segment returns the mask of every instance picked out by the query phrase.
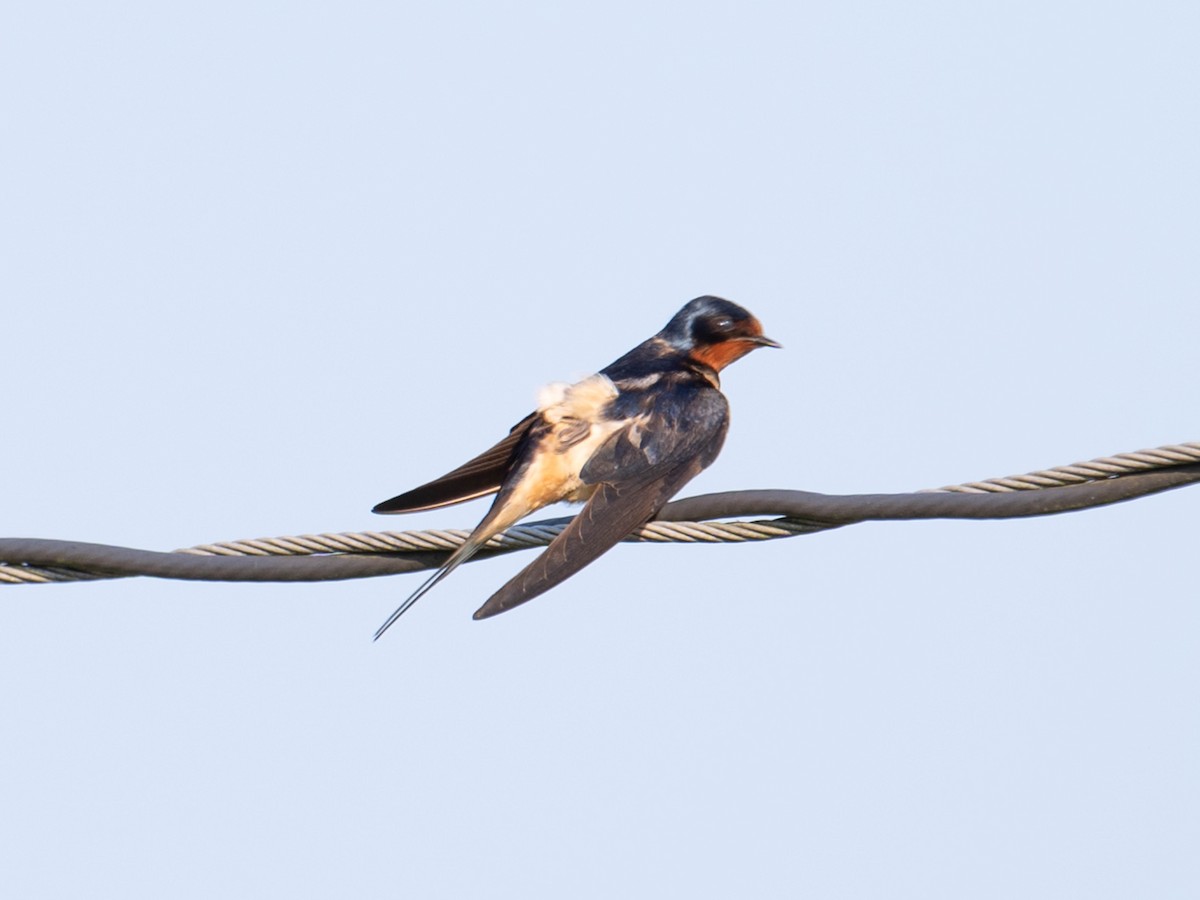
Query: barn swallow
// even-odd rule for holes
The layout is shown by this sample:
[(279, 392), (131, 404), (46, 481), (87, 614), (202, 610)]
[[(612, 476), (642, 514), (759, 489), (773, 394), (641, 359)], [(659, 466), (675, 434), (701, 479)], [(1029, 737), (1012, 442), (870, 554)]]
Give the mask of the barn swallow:
[(718, 456), (728, 430), (729, 406), (720, 390), (719, 371), (756, 348), (782, 346), (764, 335), (759, 321), (743, 308), (719, 297), (705, 296), (690, 301), (657, 333), (605, 368), (575, 384), (553, 384), (542, 390), (537, 410), (514, 426), (507, 437), (479, 456), (439, 478), (374, 506), (374, 513), (404, 513), (438, 508), (497, 493), (490, 509), (466, 540), (376, 631), (376, 640), (419, 598), (477, 552), (493, 537), (534, 511), (557, 501), (586, 501), (586, 506), (537, 558), (501, 588), (474, 613), (475, 620), (490, 617), (536, 597), (571, 576), (656, 515), (671, 497)]

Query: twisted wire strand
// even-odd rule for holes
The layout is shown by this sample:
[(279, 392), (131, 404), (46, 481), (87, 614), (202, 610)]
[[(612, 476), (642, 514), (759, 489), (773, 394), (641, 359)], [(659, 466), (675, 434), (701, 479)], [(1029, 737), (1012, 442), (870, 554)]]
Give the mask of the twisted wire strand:
[(1049, 487), (1079, 484), (1129, 473), (1200, 462), (1200, 442), (1188, 442), (1120, 454), (1034, 472), (926, 490), (921, 492), (993, 493), (1043, 489)]
[[(743, 491), (694, 497), (668, 504), (658, 518), (627, 537), (626, 541), (704, 543), (760, 541), (808, 534), (860, 521), (924, 518), (1005, 518), (1051, 514), (1122, 501), (1200, 481), (1200, 442), (1188, 442), (1116, 455), (1035, 472), (903, 494), (832, 496), (799, 491)], [(316, 534), (211, 543), (165, 553), (74, 542), (0, 538), (0, 584), (51, 583), (143, 575), (198, 580), (315, 581), (376, 576), (431, 568), (466, 540), (469, 531), (454, 529)], [(568, 518), (517, 525), (489, 541), (486, 556), (546, 545), (567, 526)], [(688, 520), (764, 514), (783, 516), (769, 520), (707, 521)], [(1038, 490), (1046, 500), (1021, 495)]]
[(104, 580), (105, 576), (67, 568), (4, 564), (0, 566), (0, 584), (33, 584), (78, 581)]
[[(173, 551), (199, 556), (296, 556), (338, 552), (411, 552), (452, 551), (466, 541), (470, 531), (455, 530), (434, 530), (311, 534), (295, 537), (265, 538), (200, 545)], [(793, 536), (803, 532), (804, 526), (785, 520), (764, 521), (702, 522), (651, 522), (624, 538), (626, 542), (672, 543), (701, 543), (740, 542)], [(491, 539), (484, 548), (494, 551), (518, 550), (548, 545), (568, 524), (564, 521), (514, 526)]]

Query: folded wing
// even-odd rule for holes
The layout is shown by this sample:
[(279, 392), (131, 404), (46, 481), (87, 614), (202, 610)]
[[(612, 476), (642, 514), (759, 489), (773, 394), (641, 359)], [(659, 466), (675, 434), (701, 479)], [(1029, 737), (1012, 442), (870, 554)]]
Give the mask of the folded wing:
[(583, 509), (537, 558), (500, 589), (474, 615), (475, 620), (491, 617), (537, 597), (576, 573), (656, 515), (663, 505), (715, 458), (723, 442), (728, 424), (728, 409), (723, 397), (715, 391), (697, 401), (688, 414), (646, 430), (647, 422), (633, 422), (612, 436), (596, 453), (582, 471), (584, 482), (599, 485)]
[(651, 518), (683, 484), (697, 473), (693, 471), (680, 470), (652, 484), (601, 485), (583, 509), (537, 558), (491, 597), (474, 615), (475, 619), (488, 618), (531, 600), (562, 582), (596, 559)]

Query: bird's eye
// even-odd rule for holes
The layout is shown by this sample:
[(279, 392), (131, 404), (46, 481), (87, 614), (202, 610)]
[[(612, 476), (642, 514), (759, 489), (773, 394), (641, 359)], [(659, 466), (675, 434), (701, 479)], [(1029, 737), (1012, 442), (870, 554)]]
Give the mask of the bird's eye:
[(732, 331), (734, 327), (733, 319), (729, 317), (721, 317), (714, 322), (714, 330), (720, 333), (726, 333)]

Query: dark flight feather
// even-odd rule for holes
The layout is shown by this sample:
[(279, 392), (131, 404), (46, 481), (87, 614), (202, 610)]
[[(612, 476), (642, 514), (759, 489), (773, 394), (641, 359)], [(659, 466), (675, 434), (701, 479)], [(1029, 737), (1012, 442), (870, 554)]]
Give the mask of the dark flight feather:
[(437, 479), (380, 503), (373, 508), (374, 513), (407, 513), (444, 507), (495, 493), (499, 490), (507, 476), (519, 445), (538, 417), (532, 413), (516, 425), (505, 438), (485, 452)]
[(699, 471), (699, 465), (678, 470), (671, 476), (646, 484), (601, 485), (582, 510), (536, 559), (507, 583), (473, 614), (475, 619), (484, 619), (509, 610), (546, 592), (585, 567), (654, 516), (679, 489)]
[(669, 500), (718, 455), (728, 427), (728, 407), (724, 397), (713, 388), (699, 392), (674, 421), (659, 422), (659, 431), (636, 440), (631, 439), (632, 426), (615, 433), (591, 458), (581, 473), (585, 482), (600, 484), (583, 509), (537, 558), (500, 589), (474, 615), (475, 620), (491, 617), (535, 598), (575, 574), (656, 515)]

